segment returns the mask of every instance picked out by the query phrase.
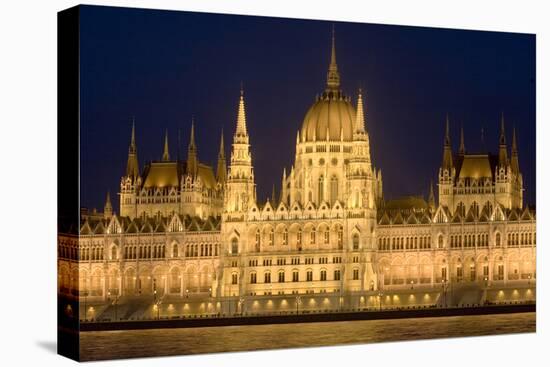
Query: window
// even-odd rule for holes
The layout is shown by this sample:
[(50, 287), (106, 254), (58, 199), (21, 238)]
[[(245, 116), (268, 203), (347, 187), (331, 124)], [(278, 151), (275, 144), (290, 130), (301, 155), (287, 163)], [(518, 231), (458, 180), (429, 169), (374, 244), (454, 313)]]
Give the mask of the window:
[(320, 280), (322, 281), (326, 281), (326, 270), (321, 270), (320, 275)]
[(338, 180), (336, 176), (331, 177), (330, 190), (331, 197), (330, 201), (332, 205), (333, 204), (337, 201), (338, 193)]
[(504, 278), (504, 266), (503, 264), (499, 264), (498, 267), (498, 280), (503, 280)]
[(354, 234), (353, 237), (352, 241), (353, 243), (353, 250), (358, 250), (359, 248), (359, 236), (358, 234)]
[(282, 245), (287, 245), (288, 243), (288, 230), (286, 227), (283, 232)]
[(484, 265), (483, 268), (483, 274), (487, 281), (489, 274), (489, 269), (488, 265)]
[(441, 270), (441, 278), (446, 281), (447, 279), (447, 269), (446, 267), (442, 267)]
[(324, 233), (324, 244), (329, 244), (330, 240), (330, 232), (328, 227), (326, 227)]
[(299, 280), (299, 275), (298, 271), (294, 270), (296, 271), (293, 271), (293, 275), (292, 280), (294, 282), (298, 282)]
[(341, 279), (341, 274), (340, 270), (335, 270), (334, 273), (334, 280), (338, 280), (337, 281)]
[(297, 245), (300, 246), (302, 245), (302, 229), (300, 228), (297, 233)]
[(475, 281), (476, 277), (476, 272), (475, 265), (471, 265), (470, 268), (470, 279), (471, 281)]
[(237, 255), (238, 253), (238, 240), (235, 238), (234, 238), (231, 243), (231, 252), (233, 255)]
[(269, 245), (272, 246), (274, 245), (274, 232), (273, 228), (271, 228), (269, 234)]
[(260, 230), (258, 229), (256, 230), (255, 239), (255, 251), (258, 252), (260, 251), (261, 239)]
[(496, 247), (500, 247), (501, 245), (501, 235), (500, 233), (496, 233), (495, 238), (495, 245)]
[(359, 269), (353, 269), (353, 280), (359, 280)]
[(340, 226), (338, 228), (338, 248), (341, 249), (343, 248), (343, 228), (344, 227)]
[(175, 244), (173, 246), (173, 257), (176, 258), (179, 256), (178, 251), (178, 246), (179, 245)]
[(456, 269), (456, 276), (458, 281), (461, 281), (463, 276), (463, 270), (462, 266), (458, 266)]
[(112, 250), (111, 256), (112, 260), (117, 260), (117, 249), (115, 245), (114, 247), (113, 245)]
[(285, 281), (285, 273), (284, 271), (280, 271), (278, 274), (278, 279), (279, 283), (284, 283)]
[(257, 282), (257, 274), (255, 273), (251, 273), (250, 276), (250, 283), (252, 284), (256, 284)]
[(441, 233), (438, 237), (438, 248), (443, 248), (444, 246), (443, 236)]
[(313, 245), (315, 244), (316, 240), (315, 241), (316, 234), (315, 230), (313, 227), (310, 233), (310, 244)]
[(324, 180), (323, 176), (321, 176), (319, 177), (318, 188), (318, 203), (321, 203), (324, 199)]
[(264, 274), (264, 283), (271, 283), (271, 273), (268, 272)]
[(313, 272), (310, 270), (308, 270), (306, 274), (306, 280), (309, 281), (313, 281)]
[(238, 277), (237, 273), (232, 273), (232, 284), (235, 285), (238, 283)]

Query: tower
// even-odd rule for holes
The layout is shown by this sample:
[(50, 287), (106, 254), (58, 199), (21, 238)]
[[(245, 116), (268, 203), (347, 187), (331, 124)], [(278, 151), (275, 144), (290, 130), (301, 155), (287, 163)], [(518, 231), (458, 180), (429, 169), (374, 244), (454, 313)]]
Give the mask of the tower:
[(442, 163), (439, 172), (439, 204), (448, 207), (452, 209), (454, 204), (453, 201), (453, 188), (455, 172), (451, 142), (449, 122), (449, 118), (447, 114), (445, 124), (445, 130)]
[[(137, 148), (135, 134), (135, 121), (134, 118), (132, 122), (131, 139), (129, 147), (126, 171), (121, 179), (120, 188), (120, 216), (128, 216), (132, 218), (136, 216), (136, 195), (141, 183), (137, 154)], [(112, 212), (112, 205), (111, 210)]]

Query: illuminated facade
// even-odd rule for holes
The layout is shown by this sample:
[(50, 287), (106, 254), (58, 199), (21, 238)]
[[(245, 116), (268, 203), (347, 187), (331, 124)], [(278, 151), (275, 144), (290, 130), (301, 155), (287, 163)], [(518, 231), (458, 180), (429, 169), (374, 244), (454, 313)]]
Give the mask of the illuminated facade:
[[(503, 119), (498, 154), (466, 154), (462, 135), (458, 153), (452, 152), (448, 119), (439, 178), (438, 204), (432, 187), (428, 200), (418, 197), (387, 201), (383, 198), (381, 169), (374, 168), (361, 91), (355, 105), (341, 90), (333, 37), (332, 51), (326, 88), (309, 109), (296, 136), (295, 162), (289, 170), (283, 169), (280, 196), (261, 204), (257, 201), (253, 162), (247, 126), (244, 95), (241, 91), (229, 165), (226, 169), (223, 136), (216, 170), (199, 162), (192, 126), (186, 161), (171, 160), (166, 137), (162, 160), (149, 163), (140, 174), (133, 127), (126, 171), (120, 183), (120, 215), (115, 215), (108, 195), (103, 213), (83, 214), (79, 235), (59, 235), (59, 292), (83, 295), (90, 303), (115, 298), (122, 303), (147, 306), (152, 300), (172, 305), (183, 302), (191, 313), (226, 312), (252, 310), (283, 310), (287, 307), (323, 309), (372, 307), (386, 305), (478, 304), (491, 299), (491, 289), (526, 288), (520, 296), (508, 294), (506, 299), (534, 299), (530, 287), (536, 280), (535, 212), (523, 206), (523, 188), (514, 130), (510, 159), (508, 155)], [(134, 314), (136, 309), (128, 306), (124, 317)], [(454, 295), (446, 296), (448, 287), (454, 287)]]

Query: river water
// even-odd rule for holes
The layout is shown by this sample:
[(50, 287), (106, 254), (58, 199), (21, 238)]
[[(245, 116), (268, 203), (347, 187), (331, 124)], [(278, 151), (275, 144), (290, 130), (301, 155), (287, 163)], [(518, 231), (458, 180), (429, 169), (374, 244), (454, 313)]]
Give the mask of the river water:
[(373, 320), (273, 325), (207, 327), (199, 328), (85, 332), (81, 333), (81, 360), (96, 360), (153, 356), (161, 356), (269, 349), (290, 348), (397, 341), (452, 337), (489, 335), (532, 332), (536, 331), (536, 313), (519, 313), (515, 314), (400, 319), (396, 320)]

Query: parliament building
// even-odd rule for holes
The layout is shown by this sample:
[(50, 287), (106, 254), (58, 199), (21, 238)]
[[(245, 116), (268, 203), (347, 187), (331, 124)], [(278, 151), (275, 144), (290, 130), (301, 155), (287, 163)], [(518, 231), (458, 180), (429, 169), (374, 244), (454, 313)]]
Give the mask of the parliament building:
[(241, 89), (229, 160), (221, 135), (217, 167), (200, 162), (192, 124), (185, 161), (172, 158), (166, 135), (162, 159), (139, 166), (136, 127), (132, 127), (126, 170), (120, 179), (120, 208), (116, 214), (108, 193), (103, 212), (82, 210), (80, 228), (74, 233), (60, 233), (58, 241), (58, 281), (60, 294), (78, 298), (81, 304), (80, 319), (134, 319), (183, 315), (285, 312), (378, 309), (393, 307), (425, 307), (472, 306), (486, 303), (534, 301), (535, 297), (536, 262), (536, 212), (524, 205), (522, 175), (519, 164), (515, 130), (509, 146), (503, 117), (495, 153), (468, 154), (462, 132), (458, 149), (453, 151), (447, 118), (436, 192), (431, 186), (429, 197), (418, 196), (384, 200), (382, 171), (371, 158), (367, 115), (361, 90), (353, 100), (342, 92), (333, 37), (325, 90), (314, 100), (297, 132), (294, 165), (281, 171), (280, 194), (262, 203), (257, 199), (254, 162), (250, 147), (255, 141), (248, 131), (244, 93)]

